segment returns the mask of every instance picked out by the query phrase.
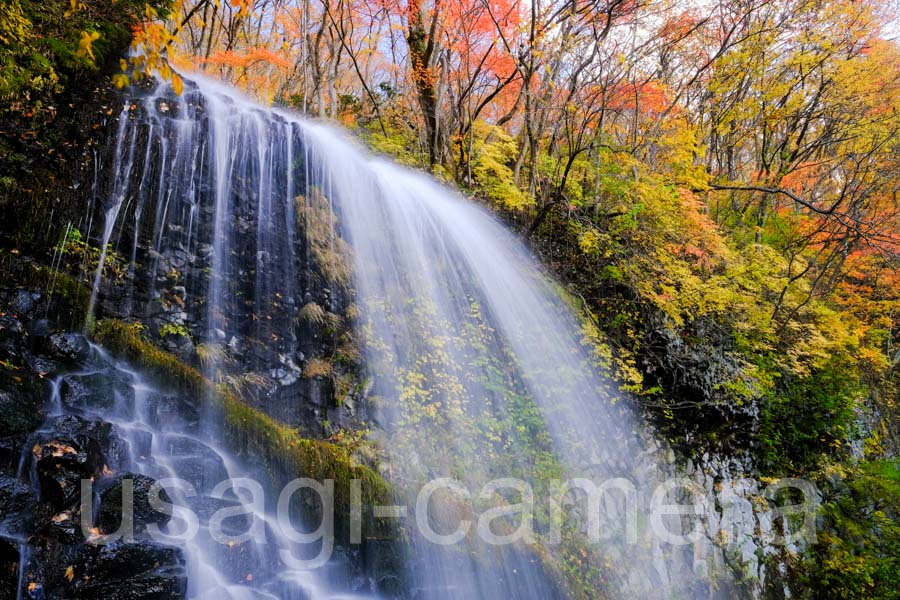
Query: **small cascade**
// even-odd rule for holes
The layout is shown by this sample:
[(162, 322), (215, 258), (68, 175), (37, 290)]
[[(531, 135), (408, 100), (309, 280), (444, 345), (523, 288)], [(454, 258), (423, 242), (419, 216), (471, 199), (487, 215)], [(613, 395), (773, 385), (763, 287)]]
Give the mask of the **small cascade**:
[[(23, 450), (19, 479), (31, 481), (37, 495), (41, 493), (36, 456), (32, 450), (44, 443), (57, 444), (63, 431), (70, 435), (80, 427), (99, 431), (110, 425), (106, 438), (98, 435), (110, 473), (95, 484), (98, 490), (118, 475), (138, 481), (139, 474), (159, 483), (173, 507), (171, 520), (153, 538), (156, 543), (180, 548), (184, 555), (188, 597), (212, 600), (272, 600), (322, 598), (362, 600), (376, 596), (353, 590), (367, 586), (336, 561), (316, 571), (286, 568), (279, 557), (283, 551), (302, 557), (302, 547), (287, 538), (273, 511), (278, 492), (265, 485), (269, 480), (262, 465), (233, 455), (221, 445), (221, 441), (205, 435), (195, 401), (156, 388), (125, 363), (117, 362), (94, 344), (80, 369), (58, 374), (52, 381), (51, 410), (45, 425), (33, 434)], [(21, 567), (18, 596), (24, 598), (30, 570), (28, 543), (22, 542), (20, 551)], [(95, 503), (93, 519), (102, 521)], [(135, 490), (135, 506), (139, 506), (141, 499)]]

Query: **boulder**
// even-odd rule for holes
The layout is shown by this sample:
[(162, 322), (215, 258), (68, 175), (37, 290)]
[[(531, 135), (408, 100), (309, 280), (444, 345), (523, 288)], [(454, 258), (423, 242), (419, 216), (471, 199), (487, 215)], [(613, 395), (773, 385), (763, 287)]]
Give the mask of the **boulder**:
[(58, 332), (43, 336), (37, 337), (35, 341), (35, 351), (52, 359), (71, 365), (77, 365), (83, 363), (90, 353), (90, 346), (86, 338), (80, 334), (68, 332)]
[(131, 406), (130, 399), (133, 395), (133, 390), (116, 369), (105, 369), (97, 372), (80, 375), (76, 374), (64, 376), (60, 383), (60, 399), (65, 406), (74, 411), (107, 411), (116, 407), (117, 399), (124, 401), (125, 406)]
[(148, 425), (164, 430), (172, 430), (176, 429), (183, 432), (195, 429), (199, 423), (200, 417), (199, 410), (193, 402), (173, 394), (167, 394), (154, 390), (150, 390), (140, 399), (145, 403)]
[[(124, 473), (102, 479), (95, 485), (95, 492), (99, 498), (100, 504), (95, 521), (95, 525), (103, 534), (112, 534), (119, 530), (122, 519), (124, 482), (128, 480), (132, 481), (132, 514), (133, 530), (135, 534), (145, 532), (149, 524), (153, 523), (160, 527), (168, 523), (170, 516), (155, 510), (150, 504), (149, 497), (150, 491), (156, 482), (153, 478), (143, 475), (131, 473)], [(170, 503), (171, 499), (164, 489), (159, 492), (160, 500)]]
[[(195, 515), (201, 525), (208, 526), (213, 515), (222, 510), (232, 510), (236, 512), (243, 506), (240, 500), (207, 496), (192, 496), (187, 499), (188, 506)], [(248, 531), (252, 525), (253, 516), (246, 513), (241, 513), (219, 520), (220, 533), (226, 536), (238, 536)]]
[(30, 520), (29, 514), (35, 503), (35, 499), (29, 487), (11, 476), (0, 475), (0, 529), (12, 533), (21, 533)]
[(41, 294), (24, 289), (18, 289), (14, 295), (10, 304), (10, 310), (18, 316), (25, 317), (30, 315), (41, 298)]
[(44, 381), (21, 368), (9, 368), (0, 364), (0, 436), (7, 436), (31, 432), (41, 425), (45, 416), (45, 400), (48, 396)]
[(4, 538), (0, 538), (0, 600), (16, 600), (19, 575), (19, 567), (20, 557), (18, 544), (12, 540)]
[(79, 499), (81, 478), (90, 478), (101, 473), (109, 467), (115, 468), (127, 461), (127, 444), (117, 436), (110, 423), (98, 420), (92, 421), (69, 415), (55, 418), (40, 435), (32, 450), (36, 460), (36, 467), (42, 498), (57, 508), (64, 508)]
[(228, 473), (222, 457), (214, 450), (205, 444), (187, 436), (172, 434), (165, 436), (162, 445), (168, 458), (168, 462), (175, 472), (177, 477), (187, 480), (193, 485), (198, 493), (206, 493), (210, 491), (220, 482), (228, 479)]
[(179, 600), (185, 598), (187, 583), (184, 558), (180, 549), (150, 541), (122, 541), (104, 545), (87, 542), (75, 545), (60, 545), (45, 539), (42, 544), (33, 549), (25, 575), (42, 593), (42, 598), (125, 600)]

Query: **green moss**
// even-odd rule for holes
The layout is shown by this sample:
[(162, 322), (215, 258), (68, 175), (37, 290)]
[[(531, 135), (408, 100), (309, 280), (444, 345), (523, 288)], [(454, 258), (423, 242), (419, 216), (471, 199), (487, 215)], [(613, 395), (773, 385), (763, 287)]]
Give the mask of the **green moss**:
[(223, 409), (226, 429), (226, 436), (231, 446), (257, 447), (265, 452), (268, 460), (274, 462), (276, 469), (290, 476), (302, 476), (317, 480), (334, 479), (336, 484), (336, 499), (338, 510), (349, 511), (349, 499), (346, 493), (351, 480), (360, 480), (362, 488), (362, 501), (366, 505), (387, 503), (391, 495), (389, 487), (382, 477), (366, 466), (356, 465), (345, 450), (331, 443), (301, 437), (294, 430), (246, 404), (228, 390), (218, 386), (216, 396)]
[(41, 290), (49, 296), (56, 312), (68, 312), (73, 315), (82, 315), (86, 314), (91, 295), (91, 291), (88, 284), (64, 272), (52, 270), (42, 265), (30, 264), (25, 266), (15, 277), (15, 281), (19, 286)]
[(156, 347), (141, 337), (143, 327), (137, 323), (131, 324), (116, 320), (102, 320), (95, 324), (91, 333), (93, 340), (104, 346), (113, 353), (124, 357), (134, 365), (145, 370), (149, 375), (160, 383), (172, 386), (180, 391), (198, 398), (202, 398), (214, 390), (214, 386), (196, 370), (175, 356)]
[(349, 492), (351, 480), (361, 480), (363, 505), (386, 504), (391, 498), (391, 489), (382, 477), (368, 467), (355, 464), (347, 451), (331, 443), (303, 438), (294, 430), (246, 404), (227, 386), (213, 384), (198, 371), (175, 356), (156, 347), (142, 337), (140, 324), (130, 324), (115, 320), (103, 320), (96, 324), (92, 333), (93, 339), (115, 354), (123, 356), (163, 385), (173, 386), (182, 392), (212, 404), (223, 415), (226, 441), (234, 451), (245, 451), (265, 459), (276, 485), (296, 477), (306, 477), (320, 481), (330, 479), (335, 480), (335, 502), (339, 512), (346, 513), (350, 508)]

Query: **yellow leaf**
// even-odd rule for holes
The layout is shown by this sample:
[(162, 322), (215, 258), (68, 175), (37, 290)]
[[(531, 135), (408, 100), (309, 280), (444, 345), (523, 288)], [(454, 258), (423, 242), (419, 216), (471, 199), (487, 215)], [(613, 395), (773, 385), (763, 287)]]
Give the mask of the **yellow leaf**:
[(112, 76), (112, 81), (115, 86), (120, 89), (125, 87), (129, 85), (130, 81), (127, 75), (119, 73)]
[(79, 42), (79, 48), (76, 55), (83, 57), (88, 55), (93, 61), (95, 57), (92, 50), (92, 43), (101, 37), (98, 32), (91, 32), (81, 31), (81, 39)]
[(69, 566), (66, 570), (65, 575), (66, 579), (71, 582), (74, 578), (74, 570), (73, 566)]
[(177, 95), (181, 95), (183, 88), (183, 82), (179, 75), (173, 72), (171, 75), (171, 82), (173, 89)]

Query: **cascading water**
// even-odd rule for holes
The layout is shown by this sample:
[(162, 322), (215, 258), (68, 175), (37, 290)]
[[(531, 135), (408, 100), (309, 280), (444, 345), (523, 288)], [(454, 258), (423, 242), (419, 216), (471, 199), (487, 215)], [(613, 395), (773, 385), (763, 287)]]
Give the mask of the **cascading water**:
[[(186, 560), (188, 598), (214, 600), (264, 600), (321, 598), (362, 599), (370, 596), (350, 592), (349, 576), (335, 563), (322, 571), (276, 568), (280, 551), (292, 551), (297, 546), (284, 536), (266, 501), (271, 490), (254, 487), (268, 480), (263, 469), (245, 459), (234, 456), (203, 428), (201, 414), (191, 400), (159, 390), (126, 364), (114, 360), (94, 344), (80, 369), (59, 374), (52, 382), (51, 409), (46, 425), (32, 435), (23, 454), (20, 470), (33, 472), (28, 478), (37, 485), (36, 458), (31, 449), (57, 437), (72, 414), (95, 427), (111, 423), (113, 431), (105, 467), (129, 477), (140, 473), (160, 482), (173, 505), (191, 512), (192, 518), (175, 510), (173, 522), (162, 529), (157, 541), (182, 547)], [(19, 597), (23, 599), (29, 571), (26, 558), (19, 584)], [(27, 557), (27, 543), (21, 554)]]
[[(363, 388), (379, 427), (373, 434), (384, 454), (383, 467), (412, 514), (418, 488), (430, 480), (448, 477), (467, 490), (480, 510), (524, 500), (527, 493), (507, 479), (481, 494), (484, 483), (501, 477), (523, 480), (538, 497), (560, 493), (562, 480), (628, 478), (639, 497), (657, 478), (656, 458), (643, 448), (641, 425), (598, 372), (604, 360), (591, 349), (591, 326), (580, 321), (520, 242), (485, 212), (426, 177), (366, 155), (334, 130), (284, 111), (260, 108), (227, 87), (197, 77), (179, 97), (162, 84), (128, 99), (120, 116), (110, 188), (103, 210), (102, 253), (90, 310), (96, 307), (108, 244), (119, 230), (118, 253), (130, 260), (127, 312), (145, 319), (173, 318), (172, 327), (191, 327), (204, 343), (237, 348), (245, 339), (265, 342), (242, 348), (245, 366), (269, 374), (287, 389), (296, 383), (308, 344), (296, 325), (307, 315), (325, 322), (340, 303), (354, 315), (370, 379)], [(623, 506), (632, 498), (605, 496), (616, 533), (599, 545), (586, 539), (580, 525), (561, 525), (558, 540), (544, 532), (517, 537), (516, 519), (497, 518), (494, 543), (471, 529), (450, 545), (434, 544), (409, 524), (407, 594), (419, 598), (550, 598), (580, 585), (598, 595), (621, 593), (665, 597), (683, 586), (670, 578), (678, 555), (649, 537), (626, 544)], [(227, 577), (207, 543), (188, 546), (192, 593), (217, 595)], [(445, 486), (425, 512), (427, 522), (450, 533), (472, 510)], [(204, 362), (209, 378), (220, 376), (225, 366), (218, 351)], [(147, 417), (138, 412), (118, 425), (144, 431)], [(330, 289), (312, 290), (311, 268), (324, 272)], [(214, 428), (201, 429), (202, 440), (221, 458)], [(152, 453), (165, 471), (163, 441), (155, 441)], [(122, 306), (106, 306), (106, 312), (123, 313)]]

